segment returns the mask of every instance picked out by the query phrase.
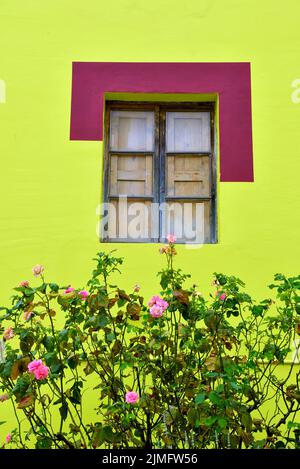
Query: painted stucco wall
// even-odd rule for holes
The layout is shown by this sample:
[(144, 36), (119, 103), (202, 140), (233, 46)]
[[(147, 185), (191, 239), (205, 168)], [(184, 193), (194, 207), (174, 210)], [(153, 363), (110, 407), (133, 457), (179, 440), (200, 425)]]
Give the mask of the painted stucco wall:
[[(300, 5), (298, 0), (290, 0), (283, 5), (280, 0), (191, 0), (183, 6), (182, 1), (166, 0), (137, 1), (131, 0), (90, 0), (86, 2), (78, 0), (1, 0), (0, 7), (0, 156), (1, 160), (0, 187), (1, 210), (0, 215), (0, 303), (7, 303), (12, 287), (24, 279), (32, 280), (31, 267), (38, 262), (45, 265), (47, 279), (83, 286), (92, 266), (92, 257), (100, 249), (110, 249), (111, 245), (100, 245), (96, 233), (97, 217), (96, 212), (101, 192), (102, 142), (69, 141), (72, 61), (151, 62), (251, 62), (254, 169), (255, 183), (218, 183), (219, 244), (192, 251), (180, 246), (178, 259), (184, 270), (191, 272), (201, 291), (209, 291), (212, 272), (221, 271), (238, 275), (247, 282), (249, 291), (256, 297), (268, 294), (266, 286), (277, 271), (292, 275), (298, 272), (299, 248), (299, 230), (300, 110), (299, 95), (291, 85), (300, 75), (300, 46), (299, 23)], [(126, 276), (122, 277), (124, 288), (140, 281), (146, 296), (159, 291), (154, 275), (163, 263), (155, 245), (123, 244), (114, 246), (126, 259)]]

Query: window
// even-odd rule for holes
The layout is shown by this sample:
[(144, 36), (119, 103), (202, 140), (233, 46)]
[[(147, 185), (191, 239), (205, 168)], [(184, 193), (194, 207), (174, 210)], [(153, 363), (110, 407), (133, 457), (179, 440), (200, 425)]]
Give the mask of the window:
[(131, 103), (111, 101), (106, 103), (104, 177), (104, 206), (102, 224), (102, 240), (113, 242), (164, 242), (168, 233), (176, 234), (178, 243), (216, 243), (216, 169), (214, 147), (214, 103)]

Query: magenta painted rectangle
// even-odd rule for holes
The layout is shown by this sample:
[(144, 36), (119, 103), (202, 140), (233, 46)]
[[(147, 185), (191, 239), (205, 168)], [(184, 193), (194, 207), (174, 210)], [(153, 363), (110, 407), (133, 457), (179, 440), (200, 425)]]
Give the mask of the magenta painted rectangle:
[(251, 88), (250, 63), (124, 63), (102, 62), (73, 62), (70, 140), (102, 140), (104, 95), (109, 92), (138, 93), (185, 93), (210, 94), (215, 93), (219, 94), (220, 113), (219, 117), (220, 129), (220, 180), (224, 182), (253, 182), (252, 130), (251, 113)]

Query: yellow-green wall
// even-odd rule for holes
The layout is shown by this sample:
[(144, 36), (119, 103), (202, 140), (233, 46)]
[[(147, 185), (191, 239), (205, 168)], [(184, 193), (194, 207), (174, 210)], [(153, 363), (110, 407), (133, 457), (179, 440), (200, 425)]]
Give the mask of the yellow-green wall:
[[(249, 290), (257, 297), (267, 294), (267, 286), (275, 272), (298, 273), (299, 245), (299, 224), (300, 104), (291, 102), (292, 82), (300, 76), (299, 1), (259, 0), (190, 0), (184, 3), (178, 0), (87, 0), (0, 0), (0, 78), (6, 84), (6, 103), (0, 103), (0, 152), (1, 162), (0, 201), (0, 258), (1, 262), (0, 303), (7, 303), (13, 285), (24, 279), (32, 280), (31, 266), (37, 263), (45, 264), (47, 278), (82, 287), (92, 266), (91, 257), (100, 249), (109, 249), (110, 245), (100, 245), (96, 233), (97, 216), (96, 209), (100, 201), (100, 185), (102, 142), (70, 142), (69, 134), (72, 61), (127, 61), (230, 62), (251, 61), (255, 183), (219, 183), (219, 245), (206, 245), (197, 251), (179, 247), (181, 267), (193, 274), (195, 281), (203, 292), (209, 291), (212, 271), (221, 271), (238, 275), (247, 282)], [(126, 256), (126, 275), (121, 279), (125, 287), (140, 281), (146, 295), (158, 292), (154, 275), (163, 263), (156, 246), (135, 244), (117, 245), (120, 255)]]
[[(0, 105), (1, 205), (0, 253), (2, 269), (0, 299), (5, 302), (10, 287), (23, 278), (30, 277), (30, 266), (37, 262), (44, 263), (50, 276), (73, 283), (83, 283), (91, 266), (90, 259), (100, 247), (96, 235), (96, 208), (99, 201), (102, 142), (69, 142), (71, 61), (250, 61), (252, 69), (252, 94), (255, 183), (221, 183), (219, 189), (219, 245), (207, 246), (197, 251), (182, 250), (181, 260), (186, 268), (192, 271), (203, 288), (211, 272), (217, 270), (236, 273), (246, 280), (250, 289), (258, 294), (276, 271), (297, 272), (299, 224), (297, 220), (297, 207), (300, 134), (299, 130), (300, 104), (293, 104), (291, 98), (293, 80), (300, 76), (300, 40), (298, 24), (300, 5), (296, 0), (285, 3), (278, 1), (191, 0), (184, 6), (180, 1), (160, 0), (147, 1), (55, 0), (0, 0), (0, 78), (6, 82), (6, 103)], [(160, 259), (153, 255), (154, 245), (133, 245), (120, 246), (120, 253), (127, 257), (127, 282), (144, 281), (155, 272)]]
[[(96, 234), (96, 208), (100, 199), (100, 183), (102, 142), (70, 142), (69, 132), (72, 61), (250, 61), (252, 70), (252, 94), (255, 183), (220, 183), (219, 188), (219, 244), (192, 251), (181, 248), (180, 260), (185, 268), (193, 273), (203, 291), (207, 291), (208, 278), (214, 270), (238, 274), (247, 281), (250, 290), (257, 295), (265, 293), (264, 285), (270, 281), (274, 272), (296, 273), (298, 268), (299, 224), (297, 218), (299, 196), (298, 185), (300, 138), (299, 126), (300, 104), (293, 104), (291, 83), (300, 76), (300, 38), (298, 25), (300, 6), (298, 0), (291, 0), (283, 5), (279, 0), (260, 1), (256, 0), (191, 0), (184, 5), (181, 1), (160, 0), (142, 1), (114, 0), (107, 2), (100, 0), (81, 1), (77, 0), (0, 0), (0, 78), (6, 83), (6, 104), (0, 104), (1, 206), (0, 218), (1, 302), (7, 301), (10, 287), (22, 279), (31, 277), (30, 267), (39, 261), (46, 266), (47, 276), (75, 284), (83, 284), (91, 267), (91, 258), (98, 249), (110, 249), (108, 245), (100, 246)], [(145, 284), (148, 292), (152, 291), (153, 275), (161, 261), (153, 245), (123, 245), (118, 250), (127, 260), (126, 284), (130, 285), (138, 281)]]

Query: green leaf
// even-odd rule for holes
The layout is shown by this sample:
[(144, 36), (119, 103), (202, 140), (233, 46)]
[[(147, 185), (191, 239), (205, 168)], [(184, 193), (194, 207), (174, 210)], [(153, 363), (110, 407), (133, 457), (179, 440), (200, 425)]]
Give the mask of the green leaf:
[(219, 384), (215, 390), (217, 393), (222, 393), (224, 390), (224, 384), (222, 383), (220, 384)]
[(50, 366), (55, 363), (57, 362), (57, 353), (54, 351), (48, 353), (44, 356), (47, 365)]
[(24, 374), (18, 378), (16, 383), (12, 391), (18, 400), (21, 400), (24, 396), (28, 394), (28, 390), (30, 386), (30, 377), (28, 374)]
[(260, 316), (262, 316), (264, 311), (264, 307), (261, 305), (254, 305), (252, 308), (252, 314), (257, 317)]
[(241, 421), (242, 423), (245, 427), (247, 432), (251, 432), (252, 428), (252, 419), (250, 413), (246, 412), (248, 411), (243, 411), (240, 416), (241, 417)]
[(78, 357), (75, 355), (70, 356), (67, 360), (67, 362), (68, 366), (72, 369), (74, 369), (78, 366), (79, 362)]
[(222, 429), (226, 427), (227, 423), (227, 419), (223, 417), (219, 417), (218, 420), (218, 426)]
[(216, 277), (220, 285), (223, 286), (227, 283), (227, 279), (226, 276), (221, 274), (217, 274)]
[(300, 430), (300, 423), (295, 422), (291, 421), (289, 421), (287, 425), (287, 427), (288, 429), (295, 428)]
[(98, 426), (94, 428), (94, 430), (91, 441), (92, 441), (92, 445), (94, 449), (100, 446), (103, 442), (102, 434), (101, 432), (102, 428), (100, 425), (102, 424), (96, 424), (100, 426)]
[(52, 439), (46, 436), (41, 438), (39, 437), (37, 440), (35, 446), (36, 449), (51, 449), (52, 445)]
[(189, 424), (191, 424), (193, 427), (198, 418), (199, 414), (198, 410), (194, 408), (190, 408), (188, 412), (187, 413), (187, 417)]
[(58, 335), (58, 341), (60, 342), (67, 341), (68, 339), (68, 333), (69, 333), (68, 329), (64, 329), (60, 331)]
[(36, 288), (36, 290), (42, 292), (44, 294), (46, 293), (47, 285), (48, 284), (44, 283), (42, 285)]
[(162, 273), (161, 278), (160, 284), (163, 290), (165, 290), (167, 287), (169, 282), (169, 278), (167, 274), (166, 273)]
[(42, 342), (44, 346), (48, 352), (53, 352), (53, 351), (55, 347), (55, 341), (53, 336), (45, 336)]
[(35, 341), (35, 338), (33, 332), (30, 330), (24, 330), (26, 331), (22, 331), (20, 335), (20, 345), (21, 351), (25, 354), (29, 353)]
[(71, 389), (71, 393), (72, 392), (70, 400), (75, 404), (80, 404), (81, 402), (81, 398), (80, 383), (75, 382)]
[(111, 426), (106, 426), (102, 428), (102, 434), (104, 441), (113, 442), (114, 440), (114, 434)]
[(63, 401), (62, 405), (59, 409), (62, 420), (65, 421), (67, 417), (68, 413), (68, 403), (65, 401)]
[(97, 326), (101, 328), (103, 328), (109, 323), (109, 319), (106, 313), (102, 313), (97, 316)]
[(201, 393), (199, 394), (195, 397), (195, 404), (198, 405), (202, 404), (204, 402), (206, 394), (205, 396), (205, 393)]
[(24, 293), (25, 295), (30, 297), (30, 296), (34, 295), (35, 291), (35, 289), (29, 288), (26, 287), (24, 291)]
[(224, 403), (223, 399), (221, 398), (219, 394), (214, 391), (211, 391), (208, 396), (210, 401), (214, 404), (218, 406), (222, 406)]
[(212, 426), (218, 419), (218, 417), (216, 416), (211, 416), (207, 418), (204, 421), (205, 425), (208, 426)]
[(59, 374), (64, 368), (63, 364), (59, 363), (56, 363), (51, 365), (51, 374), (54, 375)]
[(115, 335), (114, 332), (109, 332), (111, 333), (106, 334), (106, 339), (108, 343), (110, 343), (115, 339)]

